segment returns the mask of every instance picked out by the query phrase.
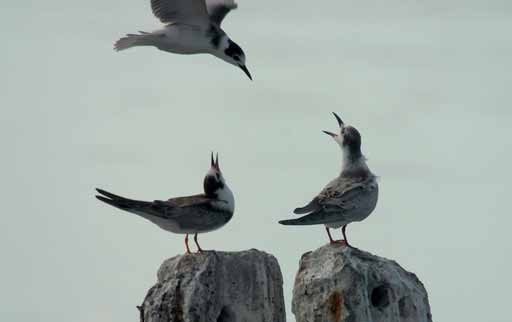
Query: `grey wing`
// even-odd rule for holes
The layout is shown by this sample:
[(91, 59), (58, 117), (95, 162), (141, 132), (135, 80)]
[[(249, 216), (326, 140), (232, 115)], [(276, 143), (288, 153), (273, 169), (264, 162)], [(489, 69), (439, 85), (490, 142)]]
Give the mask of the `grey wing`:
[(305, 206), (296, 208), (293, 212), (296, 214), (303, 214), (312, 212), (317, 210), (320, 208), (320, 204), (318, 202), (318, 197), (316, 197), (306, 205)]
[(192, 24), (207, 25), (209, 22), (209, 18), (207, 9), (204, 0), (151, 0), (151, 8), (154, 15), (163, 23), (172, 23), (176, 22)]
[(327, 184), (317, 196), (306, 205), (305, 206), (294, 209), (294, 213), (297, 214), (303, 214), (312, 212), (320, 209), (322, 200), (331, 195), (335, 192), (337, 187), (339, 188), (337, 185), (337, 179), (333, 179), (332, 181)]
[(123, 197), (101, 189), (96, 189), (100, 195), (95, 196), (97, 199), (112, 206), (128, 212), (130, 212), (142, 216), (149, 215), (164, 218), (169, 211), (172, 206), (161, 201), (145, 201), (135, 200)]
[(220, 26), (223, 20), (228, 13), (232, 10), (237, 9), (237, 3), (233, 0), (206, 0), (206, 5), (208, 13), (210, 17), (211, 21)]
[(317, 197), (317, 208), (310, 213), (300, 218), (280, 221), (281, 224), (288, 225), (304, 225), (325, 224), (344, 221), (353, 221), (355, 216), (371, 212), (375, 207), (377, 201), (378, 191), (378, 184), (376, 182), (368, 184), (356, 184), (340, 193), (334, 190), (330, 190), (322, 191), (322, 194)]
[(221, 226), (226, 223), (231, 216), (229, 213), (223, 213), (219, 216), (220, 212), (216, 211), (212, 212), (213, 209), (210, 203), (204, 203), (206, 204), (197, 205), (192, 208), (189, 206), (177, 209), (172, 213), (170, 218), (183, 230), (188, 230), (207, 231)]

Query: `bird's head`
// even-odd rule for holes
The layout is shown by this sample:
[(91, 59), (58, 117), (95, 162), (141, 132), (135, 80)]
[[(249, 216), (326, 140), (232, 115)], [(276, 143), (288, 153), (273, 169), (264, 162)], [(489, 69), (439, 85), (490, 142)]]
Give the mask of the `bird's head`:
[(240, 46), (238, 45), (226, 36), (222, 40), (218, 49), (217, 56), (227, 62), (240, 68), (248, 76), (251, 81), (252, 77), (250, 73), (245, 64), (246, 58), (244, 53)]
[(326, 134), (332, 137), (338, 144), (342, 149), (345, 155), (349, 160), (353, 160), (358, 159), (362, 157), (361, 148), (361, 136), (359, 132), (356, 128), (349, 125), (345, 125), (341, 118), (337, 114), (333, 112), (333, 116), (334, 115), (338, 123), (340, 129), (339, 134), (327, 131), (322, 131)]
[(218, 196), (218, 192), (226, 188), (226, 184), (220, 169), (218, 159), (218, 153), (214, 161), (213, 152), (211, 155), (211, 165), (204, 179), (203, 186), (204, 184), (204, 191), (206, 195), (214, 197)]

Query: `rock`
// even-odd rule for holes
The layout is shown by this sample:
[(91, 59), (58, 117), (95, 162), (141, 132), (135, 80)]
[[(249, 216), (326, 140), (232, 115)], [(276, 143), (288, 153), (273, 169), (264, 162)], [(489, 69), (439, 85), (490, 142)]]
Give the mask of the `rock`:
[(312, 252), (305, 253), (301, 258), (299, 270), (296, 276), (293, 293), (292, 310), (297, 322), (427, 322), (432, 322), (432, 318), (426, 290), (415, 274), (408, 272), (395, 262), (354, 248), (337, 245), (326, 245)]
[(282, 276), (278, 262), (273, 256), (257, 250), (252, 249), (247, 251), (235, 252), (219, 252), (209, 251), (198, 254), (182, 255), (167, 259), (161, 266), (158, 272), (158, 282), (148, 292), (140, 309), (141, 322), (264, 322), (285, 322), (285, 311), (282, 287), (283, 283)]

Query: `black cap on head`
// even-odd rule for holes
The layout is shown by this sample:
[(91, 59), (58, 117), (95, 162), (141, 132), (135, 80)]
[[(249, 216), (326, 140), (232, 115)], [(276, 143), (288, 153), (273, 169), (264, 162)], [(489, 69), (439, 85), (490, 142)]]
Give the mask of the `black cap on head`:
[(231, 57), (236, 60), (238, 60), (236, 58), (237, 56), (239, 60), (241, 56), (244, 56), (244, 53), (240, 46), (239, 46), (234, 42), (232, 40), (228, 39), (228, 46), (224, 51), (227, 56)]
[(349, 153), (355, 157), (357, 157), (361, 155), (361, 136), (358, 130), (355, 128), (351, 126), (346, 126), (342, 132), (343, 140), (343, 146), (349, 148), (347, 149), (351, 152)]
[(240, 46), (239, 46), (234, 42), (232, 40), (228, 39), (228, 46), (224, 51), (225, 55), (232, 58), (237, 66), (244, 71), (244, 73), (248, 76), (251, 81), (252, 77), (249, 71), (245, 65), (245, 55), (243, 51)]

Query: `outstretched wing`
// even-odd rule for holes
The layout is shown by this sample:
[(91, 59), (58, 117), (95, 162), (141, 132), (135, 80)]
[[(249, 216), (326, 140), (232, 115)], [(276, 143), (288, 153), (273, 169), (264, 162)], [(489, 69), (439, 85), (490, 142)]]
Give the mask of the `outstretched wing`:
[(209, 20), (208, 12), (204, 0), (151, 0), (151, 8), (154, 15), (163, 23), (174, 23), (176, 22), (192, 24), (201, 24), (205, 25), (208, 24)]
[(237, 3), (233, 0), (206, 0), (206, 5), (208, 13), (212, 22), (220, 26), (223, 20), (228, 13), (232, 10), (237, 9)]

